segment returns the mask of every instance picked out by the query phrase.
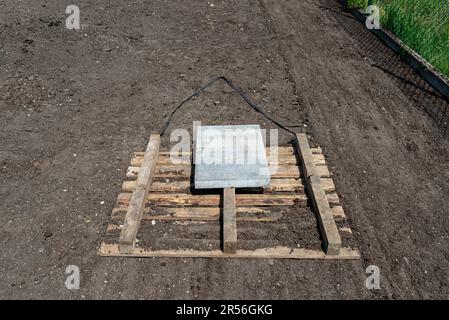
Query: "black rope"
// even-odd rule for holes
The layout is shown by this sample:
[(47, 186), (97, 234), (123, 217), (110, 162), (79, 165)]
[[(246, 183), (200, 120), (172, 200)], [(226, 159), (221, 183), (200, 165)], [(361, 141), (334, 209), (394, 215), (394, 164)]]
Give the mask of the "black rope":
[(230, 87), (242, 97), (249, 106), (257, 112), (263, 115), (267, 119), (282, 129), (294, 135), (297, 134), (292, 131), (265, 113), (261, 108), (251, 101), (251, 99), (245, 95), (245, 93), (236, 85), (234, 83), (223, 76), (212, 78), (209, 82), (180, 103), (170, 114), (166, 122), (160, 132), (161, 137), (166, 131), (169, 126), (172, 119), (174, 115), (185, 103), (189, 101), (196, 96), (197, 96), (210, 86), (219, 80), (222, 80)]

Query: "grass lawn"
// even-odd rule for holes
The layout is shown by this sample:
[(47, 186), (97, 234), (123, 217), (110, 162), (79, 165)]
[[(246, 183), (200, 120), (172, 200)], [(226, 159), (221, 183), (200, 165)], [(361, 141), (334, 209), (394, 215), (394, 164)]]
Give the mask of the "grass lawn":
[(449, 76), (449, 0), (374, 0), (373, 2), (381, 8), (381, 25), (387, 28), (418, 53), (431, 64), (447, 76)]
[[(412, 48), (436, 68), (449, 77), (449, 0), (371, 0), (369, 3), (379, 5), (381, 14), (381, 25), (391, 31), (403, 41), (407, 45)], [(348, 0), (348, 5), (362, 9), (366, 7), (368, 0)]]

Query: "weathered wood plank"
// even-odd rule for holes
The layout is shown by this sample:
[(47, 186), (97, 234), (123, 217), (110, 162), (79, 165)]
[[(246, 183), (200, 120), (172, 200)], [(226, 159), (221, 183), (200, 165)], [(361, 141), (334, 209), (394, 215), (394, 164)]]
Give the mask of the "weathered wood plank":
[[(265, 190), (266, 193), (275, 192), (295, 192), (304, 193), (304, 184), (301, 179), (289, 178), (282, 179), (280, 178), (274, 178), (270, 180), (270, 185)], [(153, 181), (148, 192), (162, 192), (185, 193), (189, 191), (192, 186), (190, 180), (184, 180)], [(321, 181), (323, 187), (326, 193), (330, 193), (335, 191), (335, 187), (331, 178), (322, 178)], [(127, 192), (131, 192), (135, 190), (136, 184), (136, 180), (125, 180), (122, 184), (122, 191)]]
[[(191, 165), (158, 165), (155, 170), (154, 177), (159, 178), (189, 178), (191, 175)], [(278, 165), (276, 171), (272, 174), (272, 178), (298, 178), (303, 177), (301, 173), (298, 166), (294, 165)], [(129, 179), (135, 179), (139, 173), (141, 167), (130, 166), (127, 170), (126, 177)], [(330, 177), (329, 169), (325, 166), (316, 166), (316, 170), (321, 177)]]
[(342, 207), (340, 206), (335, 206), (331, 208), (331, 210), (335, 220), (337, 221), (341, 221), (346, 219), (346, 216)]
[[(329, 205), (329, 201), (322, 186), (320, 179), (320, 175), (314, 163), (307, 137), (305, 134), (296, 134), (296, 143), (302, 166), (302, 171), (305, 178), (308, 191), (311, 198), (312, 206), (317, 216), (319, 224), (321, 236), (322, 236), (325, 250), (328, 255), (338, 255), (341, 247), (341, 238)], [(333, 196), (329, 197), (334, 200), (335, 200)]]
[(323, 178), (330, 178), (331, 176), (330, 172), (329, 171), (327, 166), (325, 165), (318, 165), (314, 167), (318, 175)]
[[(338, 195), (335, 193), (331, 193), (326, 195), (329, 205), (333, 206), (340, 205), (340, 203)], [(321, 181), (320, 182), (321, 184)]]
[[(218, 220), (222, 209), (219, 206), (211, 207), (159, 207), (156, 214), (150, 207), (145, 207), (143, 213), (142, 220), (153, 220), (176, 221), (190, 220), (207, 221)], [(263, 207), (251, 207), (237, 206), (236, 211), (237, 217), (237, 221), (254, 222), (268, 222), (277, 221), (282, 215), (272, 213), (270, 209)], [(124, 220), (128, 206), (119, 206), (114, 208), (113, 207), (111, 218), (114, 220)], [(335, 206), (331, 208), (331, 210), (335, 221), (342, 221), (346, 219), (346, 216), (341, 206)]]
[(159, 150), (160, 142), (160, 134), (152, 134), (146, 149), (145, 158), (136, 181), (136, 187), (130, 199), (125, 219), (124, 226), (121, 232), (119, 240), (120, 253), (127, 253), (132, 252), (135, 244), (136, 235), (141, 221), (142, 215), (152, 178), (153, 173), (156, 166), (156, 161)]
[[(164, 182), (157, 181), (153, 181), (150, 187), (149, 192), (176, 192), (178, 193), (182, 192), (186, 192), (190, 189), (191, 185), (190, 180), (172, 180)], [(135, 190), (136, 184), (136, 180), (130, 180), (122, 182), (122, 191), (131, 192)]]
[[(221, 201), (220, 195), (202, 195), (180, 194), (164, 194), (148, 193), (146, 199), (146, 205), (151, 207), (152, 206), (219, 206)], [(303, 194), (236, 194), (236, 206), (266, 206), (293, 205), (297, 203), (301, 203), (305, 204), (307, 201), (307, 196)], [(121, 206), (121, 207), (129, 205), (131, 198), (131, 193), (120, 193), (117, 198), (117, 206)]]
[[(295, 148), (296, 147), (286, 146), (279, 146), (278, 149), (277, 154), (296, 154), (297, 152)], [(315, 148), (310, 148), (313, 154), (320, 154), (323, 152), (322, 151), (321, 147), (317, 147)], [(170, 155), (170, 151), (162, 150), (159, 154), (163, 156), (168, 156)], [(189, 156), (191, 156), (191, 152), (179, 152), (178, 154)], [(134, 152), (135, 155), (138, 155), (143, 156), (145, 152), (139, 151), (138, 152)], [(266, 150), (267, 154), (270, 154), (270, 147), (266, 147)]]
[[(159, 165), (155, 167), (154, 176), (156, 178), (189, 178), (191, 175), (191, 165)], [(126, 177), (132, 179), (137, 177), (140, 171), (140, 167), (130, 166), (127, 170)]]
[[(154, 174), (154, 178), (189, 178), (191, 175), (191, 165), (157, 165)], [(127, 171), (126, 176), (128, 178), (135, 179), (138, 175), (140, 171), (140, 167), (130, 166)]]
[(125, 255), (120, 252), (116, 244), (110, 244), (102, 243), (99, 250), (99, 256), (129, 257), (169, 257), (192, 258), (248, 258), (271, 259), (299, 259), (314, 260), (318, 259), (329, 260), (339, 259), (346, 260), (356, 260), (360, 259), (360, 255), (357, 250), (350, 248), (341, 248), (338, 255), (326, 255), (323, 251), (315, 250), (309, 250), (301, 248), (279, 247), (263, 248), (252, 250), (238, 250), (234, 253), (225, 253), (220, 250), (201, 251), (197, 250), (158, 250), (152, 251), (139, 248), (134, 248), (133, 252)]
[[(278, 154), (294, 154), (295, 152), (294, 147), (290, 146), (278, 146), (276, 150), (275, 148), (275, 153)], [(165, 151), (165, 150), (160, 152), (161, 155), (170, 155), (170, 151)], [(321, 153), (321, 149), (320, 148), (316, 148), (314, 149), (315, 153)], [(270, 151), (270, 147), (266, 147), (266, 153), (268, 154), (272, 153)], [(187, 155), (191, 155), (191, 152), (183, 152), (181, 153), (178, 154)], [(135, 152), (136, 155), (143, 155), (143, 152)]]
[[(167, 191), (178, 192), (189, 189), (192, 185), (189, 180), (169, 180), (167, 181), (155, 181), (151, 184), (150, 188), (150, 192), (163, 192)], [(303, 180), (297, 179), (275, 179), (270, 179), (270, 184), (267, 188), (267, 190), (272, 191), (290, 191), (294, 192), (304, 188)], [(123, 182), (122, 186), (122, 190), (128, 192), (134, 191), (136, 184), (136, 180), (128, 180)], [(327, 190), (334, 191), (333, 183), (331, 179), (322, 179), (326, 181), (326, 186)]]
[[(187, 165), (191, 164), (191, 160), (189, 156), (177, 157), (172, 158), (168, 155), (158, 155), (157, 165)], [(279, 154), (277, 157), (268, 159), (269, 164), (277, 163), (280, 165), (297, 165), (297, 159), (296, 155), (292, 154)], [(134, 154), (134, 155), (131, 159), (131, 166), (140, 167), (143, 161), (143, 155)], [(325, 165), (326, 163), (323, 154), (313, 154), (313, 159), (316, 165)]]
[(228, 253), (235, 253), (237, 246), (237, 236), (236, 213), (236, 201), (235, 188), (232, 187), (228, 188), (224, 188), (223, 193), (223, 217), (222, 221), (223, 243), (223, 252)]
[[(219, 219), (222, 208), (218, 207), (162, 207), (158, 208), (157, 213), (147, 207), (144, 210), (142, 220), (184, 221), (211, 221)], [(282, 215), (283, 214), (273, 213), (269, 209), (257, 207), (237, 207), (236, 209), (237, 221), (254, 222), (271, 222), (279, 220)], [(126, 207), (117, 207), (112, 210), (112, 220), (124, 220), (126, 213)]]

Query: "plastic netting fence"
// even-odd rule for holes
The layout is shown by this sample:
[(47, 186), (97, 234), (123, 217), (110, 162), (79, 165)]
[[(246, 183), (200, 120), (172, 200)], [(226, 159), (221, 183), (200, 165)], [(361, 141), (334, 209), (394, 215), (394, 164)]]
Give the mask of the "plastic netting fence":
[(383, 27), (388, 29), (403, 41), (407, 45), (413, 49), (444, 74), (449, 77), (449, 0), (371, 0), (366, 4), (371, 4), (379, 6), (380, 10), (380, 22)]

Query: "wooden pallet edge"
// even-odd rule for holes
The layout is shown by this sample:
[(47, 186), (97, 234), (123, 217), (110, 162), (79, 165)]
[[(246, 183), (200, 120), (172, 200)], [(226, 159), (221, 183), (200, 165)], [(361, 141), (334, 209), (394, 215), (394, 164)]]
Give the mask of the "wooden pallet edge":
[(332, 255), (326, 254), (322, 251), (318, 250), (311, 250), (300, 248), (279, 247), (265, 248), (261, 248), (253, 250), (238, 250), (234, 253), (225, 253), (220, 250), (213, 250), (207, 251), (186, 249), (184, 250), (148, 250), (140, 248), (134, 248), (130, 253), (121, 253), (117, 244), (109, 244), (102, 242), (98, 251), (98, 255), (105, 257), (138, 257), (142, 258), (149, 257), (165, 257), (188, 258), (243, 258), (252, 259), (293, 259), (316, 260), (360, 260), (360, 255), (357, 249), (348, 248), (342, 247), (337, 255)]
[(159, 134), (152, 134), (149, 140), (141, 169), (137, 178), (137, 183), (136, 188), (132, 194), (128, 207), (123, 228), (121, 231), (119, 239), (119, 248), (121, 252), (130, 252), (134, 249), (137, 232), (140, 226), (141, 220), (153, 174), (155, 167), (161, 141), (161, 138)]
[(296, 136), (296, 141), (297, 151), (300, 158), (302, 171), (305, 178), (307, 187), (311, 200), (313, 208), (317, 216), (320, 232), (323, 239), (324, 248), (327, 254), (332, 255), (338, 255), (342, 245), (342, 241), (336, 224), (329, 205), (329, 200), (325, 193), (320, 181), (320, 176), (314, 163), (308, 140), (306, 134), (298, 133)]
[[(179, 221), (214, 221), (220, 219), (221, 207), (162, 207), (163, 213), (152, 216), (150, 208), (145, 208), (142, 216), (142, 220)], [(279, 220), (281, 216), (268, 216), (272, 211), (265, 207), (236, 207), (237, 221), (246, 222), (274, 222)], [(112, 221), (124, 221), (126, 213), (126, 208), (116, 207), (112, 209), (111, 218)], [(338, 222), (347, 220), (346, 216), (341, 206), (336, 206), (331, 208), (334, 220)]]
[[(145, 205), (172, 206), (191, 206), (195, 207), (200, 206), (210, 206), (212, 207), (219, 206), (222, 200), (220, 195), (197, 195), (185, 194), (163, 193), (148, 193), (145, 199)], [(308, 200), (306, 195), (298, 193), (299, 194), (236, 194), (236, 202), (237, 206), (290, 206), (298, 203), (302, 205), (306, 204)], [(117, 195), (116, 207), (126, 207), (130, 205), (132, 200), (132, 193), (121, 193)]]
[[(184, 156), (177, 158), (172, 158), (166, 155), (159, 155), (157, 161), (157, 166), (184, 165), (190, 165), (191, 161), (190, 157)], [(279, 164), (277, 165), (297, 165), (297, 158), (295, 154), (280, 154), (275, 157), (267, 158), (269, 165)], [(130, 162), (130, 166), (136, 167), (140, 167), (143, 161), (143, 155), (138, 155), (134, 154)], [(326, 165), (324, 155), (316, 152), (313, 156), (316, 165)]]
[[(194, 186), (187, 178), (183, 180), (153, 181), (148, 192), (161, 192), (184, 193)], [(304, 192), (304, 184), (303, 179), (284, 179), (274, 178), (270, 180), (270, 185), (263, 191), (268, 193), (273, 192)], [(123, 180), (121, 188), (122, 192), (132, 192), (136, 189), (137, 182), (136, 180)], [(335, 192), (335, 187), (332, 178), (322, 178), (321, 180), (323, 187), (327, 193)]]
[[(281, 154), (296, 154), (296, 150), (294, 146), (278, 146), (277, 148), (278, 152), (276, 153)], [(312, 153), (315, 154), (320, 154), (322, 153), (322, 149), (318, 146), (319, 147), (311, 148)], [(183, 152), (176, 152), (175, 154), (182, 156), (183, 155), (187, 156), (191, 156), (192, 155), (191, 151), (185, 151)], [(166, 150), (161, 150), (159, 154), (165, 156), (170, 156), (171, 152)], [(132, 153), (135, 155), (140, 156), (144, 155), (145, 151), (136, 151)], [(270, 147), (266, 147), (266, 151), (268, 155), (270, 152)]]

